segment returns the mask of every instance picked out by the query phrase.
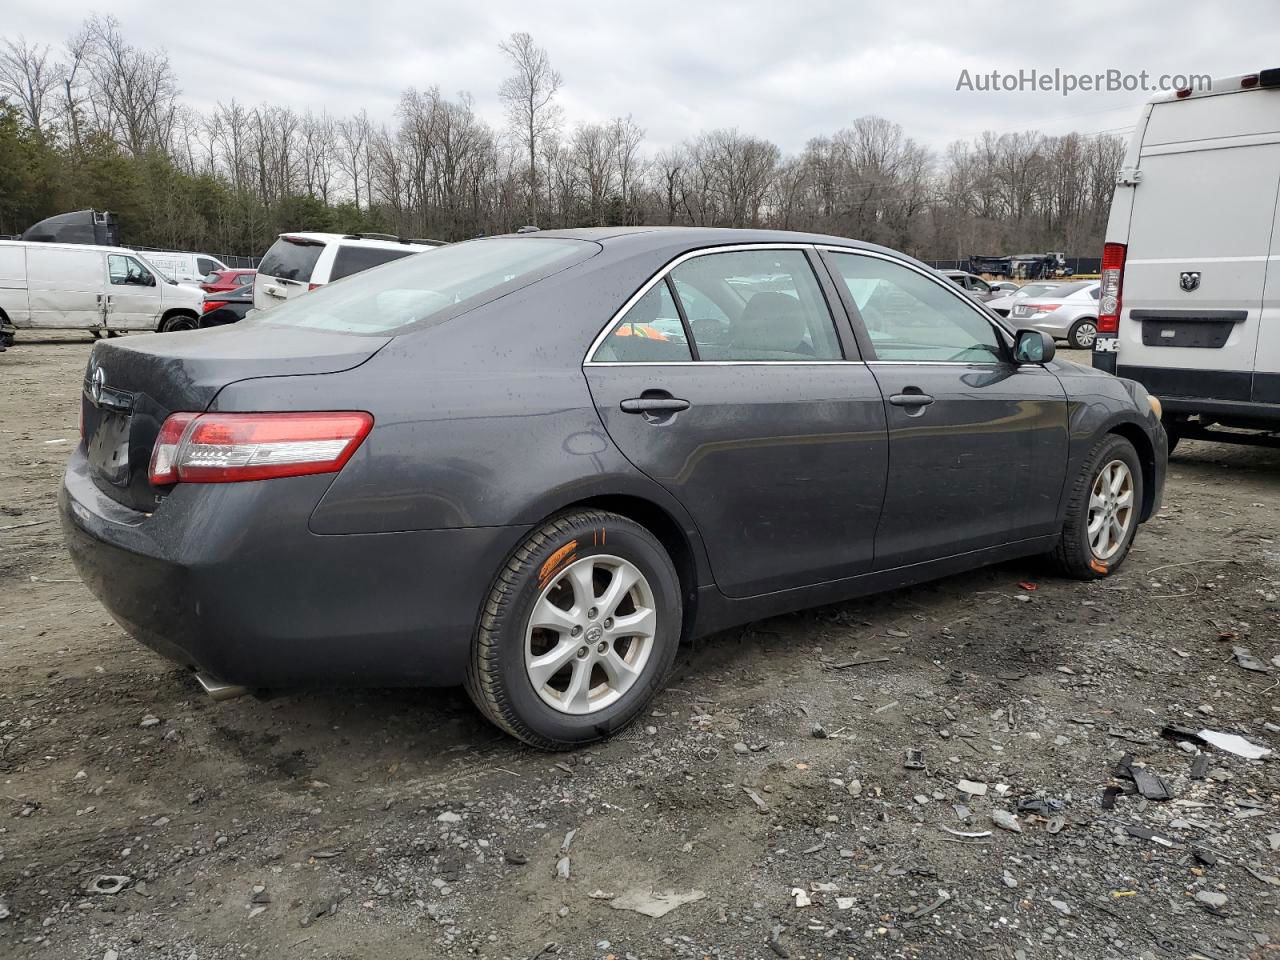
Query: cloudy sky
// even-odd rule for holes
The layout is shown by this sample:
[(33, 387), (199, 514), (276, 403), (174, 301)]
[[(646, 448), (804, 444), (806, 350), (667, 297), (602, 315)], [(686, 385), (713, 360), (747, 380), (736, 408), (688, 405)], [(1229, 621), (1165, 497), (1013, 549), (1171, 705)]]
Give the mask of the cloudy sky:
[(134, 44), (167, 48), (186, 100), (203, 109), (233, 98), (249, 104), (268, 102), (342, 115), (365, 109), (377, 120), (392, 120), (399, 92), (411, 86), (470, 92), (479, 113), (496, 126), (504, 124), (496, 89), (508, 69), (497, 43), (514, 31), (528, 31), (547, 51), (564, 80), (560, 98), (568, 123), (633, 114), (656, 149), (713, 127), (732, 127), (770, 138), (788, 152), (865, 114), (884, 115), (933, 148), (982, 131), (1128, 132), (1147, 93), (981, 92), (955, 89), (961, 75), (1036, 69), (1091, 74), (1112, 69), (1129, 73), (1234, 75), (1280, 64), (1280, 8), (1274, 0), (1214, 4), (1157, 0), (1130, 3), (988, 4), (992, 9), (1040, 11), (1040, 15), (984, 17), (962, 12), (983, 6), (940, 2), (863, 3), (852, 0), (733, 0), (634, 0), (630, 3), (484, 0), (456, 4), (417, 0), (278, 0), (268, 5), (202, 5), (116, 0), (107, 8), (55, 0), (5, 0), (0, 35), (59, 45), (93, 9), (113, 12)]

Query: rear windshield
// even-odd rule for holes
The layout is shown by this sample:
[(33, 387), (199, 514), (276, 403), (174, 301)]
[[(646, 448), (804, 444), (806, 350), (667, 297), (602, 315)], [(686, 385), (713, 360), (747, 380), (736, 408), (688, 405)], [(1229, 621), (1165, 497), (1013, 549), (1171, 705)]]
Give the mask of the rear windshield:
[(1056, 299), (1060, 297), (1064, 297), (1069, 296), (1082, 290), (1094, 281), (1078, 281), (1076, 282), (1064, 284), (1053, 287), (1051, 291), (1046, 291), (1045, 296), (1050, 296)]
[(373, 267), (428, 249), (420, 246), (408, 246), (402, 249), (366, 247), (350, 245), (339, 245), (329, 280), (337, 280)]
[(508, 237), (477, 240), (439, 247), (351, 277), (275, 307), (261, 316), (264, 323), (352, 334), (385, 335), (434, 318), (443, 319), (448, 312), (472, 299), (477, 306), (483, 296), (530, 282), (591, 256), (599, 248), (594, 243), (556, 238)]
[(281, 236), (270, 248), (259, 265), (259, 272), (271, 277), (302, 282), (309, 282), (316, 263), (324, 247), (323, 243), (290, 240)]

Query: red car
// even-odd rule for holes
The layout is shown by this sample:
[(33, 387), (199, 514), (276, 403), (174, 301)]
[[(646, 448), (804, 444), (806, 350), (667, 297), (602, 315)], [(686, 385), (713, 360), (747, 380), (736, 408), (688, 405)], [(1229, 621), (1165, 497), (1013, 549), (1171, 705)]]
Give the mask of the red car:
[(212, 293), (231, 291), (246, 284), (253, 284), (256, 273), (255, 269), (228, 269), (214, 271), (204, 277), (200, 285), (203, 290)]

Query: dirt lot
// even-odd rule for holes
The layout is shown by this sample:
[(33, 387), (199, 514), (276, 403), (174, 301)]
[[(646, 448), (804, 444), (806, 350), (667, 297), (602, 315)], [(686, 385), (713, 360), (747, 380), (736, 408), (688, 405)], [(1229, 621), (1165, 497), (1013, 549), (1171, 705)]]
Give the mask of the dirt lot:
[[(1008, 564), (909, 590), (754, 624), (696, 644), (645, 724), (596, 749), (557, 757), (525, 750), (484, 723), (459, 691), (332, 691), (212, 704), (185, 674), (126, 637), (77, 580), (55, 522), (55, 487), (76, 434), (78, 388), (88, 343), (23, 342), (0, 357), (0, 957), (75, 958), (366, 958), (485, 957), (1280, 958), (1280, 766), (1207, 749), (1207, 776), (1193, 780), (1196, 746), (1160, 738), (1165, 724), (1230, 731), (1280, 751), (1280, 545), (1280, 452), (1187, 442), (1175, 455), (1163, 511), (1142, 530), (1126, 568), (1110, 581), (1086, 585), (1047, 577), (1034, 563)], [(1166, 782), (1172, 801), (1122, 795), (1106, 810), (1101, 799), (1123, 754)], [(618, 908), (653, 891), (703, 895), (658, 918)], [(1232, 660), (1233, 646), (1247, 647), (1269, 670), (1251, 673)], [(991, 819), (1038, 799), (1010, 831)], [(92, 892), (100, 875), (128, 877), (118, 893)], [(985, 784), (986, 795), (962, 792), (959, 779)]]

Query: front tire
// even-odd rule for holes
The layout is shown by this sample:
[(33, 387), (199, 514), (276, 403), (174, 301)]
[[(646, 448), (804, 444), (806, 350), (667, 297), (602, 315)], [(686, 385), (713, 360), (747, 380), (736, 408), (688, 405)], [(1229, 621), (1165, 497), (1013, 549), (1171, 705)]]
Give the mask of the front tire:
[(1068, 335), (1068, 339), (1072, 347), (1079, 349), (1092, 349), (1097, 339), (1096, 319), (1092, 318), (1081, 318), (1071, 327)]
[(167, 317), (162, 321), (159, 332), (166, 333), (194, 330), (198, 327), (198, 320), (194, 315), (183, 313), (176, 313)]
[(1137, 452), (1128, 440), (1110, 433), (1098, 443), (1072, 487), (1059, 543), (1052, 555), (1053, 562), (1063, 574), (1080, 580), (1094, 580), (1109, 576), (1122, 564), (1130, 548), (1138, 526), (1143, 498), (1143, 477)]
[(598, 510), (582, 510), (556, 517), (531, 534), (518, 548), (494, 579), (474, 637), (466, 684), (471, 699), (493, 723), (519, 739), (541, 749), (564, 750), (605, 738), (626, 727), (647, 707), (669, 676), (678, 650), (683, 615), (680, 582), (674, 566), (664, 547), (647, 529), (620, 515)]

